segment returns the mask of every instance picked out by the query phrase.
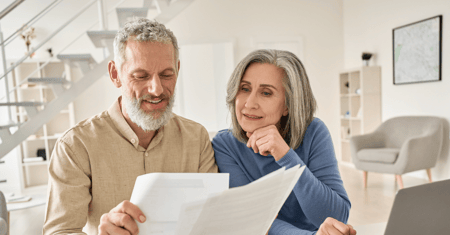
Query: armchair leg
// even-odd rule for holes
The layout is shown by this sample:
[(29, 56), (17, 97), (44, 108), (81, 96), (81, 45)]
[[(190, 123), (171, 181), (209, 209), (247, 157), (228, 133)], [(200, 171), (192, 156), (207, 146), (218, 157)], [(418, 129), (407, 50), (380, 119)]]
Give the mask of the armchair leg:
[(399, 187), (399, 189), (403, 189), (404, 187), (403, 188), (403, 183), (401, 175), (396, 175), (397, 182)]
[(430, 168), (426, 170), (427, 172), (427, 173), (429, 180), (430, 184), (432, 181), (431, 168)]
[(363, 182), (364, 188), (367, 188), (367, 184), (368, 172), (367, 171), (363, 171)]

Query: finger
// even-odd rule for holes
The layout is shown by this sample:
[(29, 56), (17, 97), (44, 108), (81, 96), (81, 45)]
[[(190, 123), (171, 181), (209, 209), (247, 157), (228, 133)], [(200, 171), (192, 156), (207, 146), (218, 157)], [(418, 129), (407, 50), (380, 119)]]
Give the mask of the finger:
[(247, 143), (247, 147), (252, 148), (254, 152), (254, 153), (258, 153), (259, 152), (258, 148), (256, 144), (256, 140), (257, 140), (255, 135), (252, 135), (249, 139)]
[[(109, 213), (108, 219), (115, 229), (116, 228), (121, 227), (125, 230), (130, 232), (128, 233), (123, 233), (126, 234), (130, 234), (137, 235), (139, 231), (138, 227), (136, 223), (133, 219), (132, 217), (127, 214), (121, 213)], [(113, 229), (108, 228), (107, 230), (109, 234), (114, 234), (116, 233), (111, 233)]]
[(270, 138), (265, 137), (256, 141), (256, 145), (258, 146), (259, 152), (261, 155), (266, 156), (270, 154), (271, 154), (271, 149)]
[(324, 222), (320, 227), (316, 235), (342, 235), (342, 233), (335, 228), (332, 224)]
[(356, 231), (353, 227), (352, 225), (348, 224), (347, 225), (350, 229), (350, 235), (356, 235), (357, 232)]
[(145, 222), (146, 219), (142, 211), (135, 205), (127, 200), (125, 200), (117, 206), (110, 211), (110, 212), (117, 213), (124, 213), (129, 215), (134, 219), (142, 223)]
[[(118, 235), (125, 235), (138, 234), (138, 230), (137, 226), (133, 229), (131, 226), (131, 231), (128, 231), (127, 229), (120, 226), (114, 224), (114, 219), (115, 221), (114, 214), (116, 213), (109, 213), (103, 214), (100, 219), (100, 224), (98, 227), (98, 234), (101, 235), (107, 235), (111, 234)], [(123, 214), (124, 215), (128, 216), (129, 220), (132, 220), (130, 216)], [(133, 221), (133, 222), (136, 226), (136, 222)]]
[(340, 232), (340, 234), (349, 235), (350, 233), (350, 227), (343, 223), (333, 218), (329, 217), (325, 220), (325, 223), (332, 225), (334, 228)]

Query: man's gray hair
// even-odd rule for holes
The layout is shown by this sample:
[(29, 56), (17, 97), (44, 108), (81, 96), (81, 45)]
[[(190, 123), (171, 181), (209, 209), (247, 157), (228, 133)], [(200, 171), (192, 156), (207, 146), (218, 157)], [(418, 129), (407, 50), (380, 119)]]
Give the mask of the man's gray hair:
[(166, 44), (172, 44), (174, 49), (174, 60), (175, 66), (178, 72), (179, 49), (178, 47), (177, 40), (172, 31), (168, 29), (162, 24), (156, 21), (143, 18), (136, 18), (128, 22), (127, 22), (123, 28), (119, 30), (114, 40), (114, 60), (119, 73), (121, 72), (122, 66), (126, 59), (125, 54), (125, 50), (127, 42), (131, 38), (140, 42), (158, 42)]
[(285, 90), (285, 103), (288, 109), (288, 115), (281, 118), (280, 123), (280, 133), (292, 149), (298, 148), (301, 144), (307, 128), (314, 118), (314, 114), (317, 107), (316, 101), (313, 95), (306, 72), (301, 62), (296, 55), (288, 51), (276, 50), (256, 50), (247, 55), (236, 67), (231, 76), (227, 86), (227, 105), (231, 114), (232, 122), (232, 134), (241, 142), (245, 143), (249, 140), (245, 132), (239, 124), (236, 116), (235, 105), (236, 96), (238, 92), (241, 80), (246, 70), (251, 63), (272, 64), (283, 69), (285, 73), (282, 83)]

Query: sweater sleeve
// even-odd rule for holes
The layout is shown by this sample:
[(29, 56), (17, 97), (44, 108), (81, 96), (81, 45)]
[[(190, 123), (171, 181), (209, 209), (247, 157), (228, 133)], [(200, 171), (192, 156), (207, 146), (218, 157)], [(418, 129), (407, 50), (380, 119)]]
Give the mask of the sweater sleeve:
[(216, 161), (220, 172), (225, 172), (230, 174), (229, 183), (230, 187), (237, 187), (241, 186), (246, 185), (252, 182), (239, 165), (233, 156), (236, 154), (232, 152), (237, 150), (236, 148), (232, 149), (229, 145), (227, 145), (223, 139), (215, 137), (212, 142), (213, 147)]
[(275, 219), (270, 229), (268, 234), (271, 235), (287, 235), (291, 234), (300, 235), (312, 235), (316, 233), (316, 231), (313, 231), (303, 230), (287, 222), (280, 219)]
[[(342, 182), (339, 172), (332, 142), (329, 132), (323, 123), (319, 121), (316, 128), (312, 128), (308, 130), (302, 143), (304, 148), (309, 149), (307, 152), (307, 166), (299, 180), (295, 186), (293, 192), (307, 218), (308, 218), (318, 229), (327, 217), (332, 217), (346, 224), (349, 215), (350, 203)], [(289, 168), (298, 164), (305, 165), (304, 162), (295, 151), (291, 149), (284, 157), (276, 162), (281, 166)], [(299, 234), (297, 233), (277, 233), (271, 234)], [(275, 225), (274, 228), (282, 225)]]

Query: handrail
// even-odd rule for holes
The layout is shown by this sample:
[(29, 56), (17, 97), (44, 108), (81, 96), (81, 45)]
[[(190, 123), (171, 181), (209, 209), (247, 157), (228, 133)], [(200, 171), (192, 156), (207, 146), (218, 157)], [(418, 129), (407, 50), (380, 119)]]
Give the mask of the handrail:
[(0, 20), (10, 12), (16, 7), (21, 4), (24, 0), (16, 0), (16, 1), (12, 3), (1, 12), (0, 13)]
[[(28, 28), (32, 25), (42, 17), (48, 12), (56, 6), (63, 0), (55, 0), (55, 1), (51, 3), (44, 9), (35, 16), (21, 27), (7, 38), (2, 42), (0, 42), (0, 46), (4, 44), (5, 46), (7, 45), (13, 40), (17, 37), (22, 30), (26, 30)], [(9, 39), (9, 43), (8, 41)]]
[(65, 23), (56, 30), (48, 37), (45, 39), (38, 45), (33, 49), (28, 52), (25, 56), (20, 59), (7, 70), (0, 78), (0, 80), (3, 78), (24, 61), (32, 54), (42, 46), (46, 43), (64, 28), (80, 15), (88, 8), (94, 3), (98, 1), (96, 0), (92, 0), (87, 4), (71, 18)]
[[(13, 88), (9, 91), (9, 94), (15, 91), (16, 90), (23, 84), (27, 82), (28, 78), (30, 78), (30, 77), (41, 69), (45, 67), (52, 59), (50, 58), (35, 70), (29, 74), (29, 75)], [(61, 53), (78, 40), (81, 36), (85, 35), (86, 32), (84, 31), (79, 35), (72, 41), (66, 46), (57, 53), (55, 53), (55, 55)], [(108, 15), (113, 12), (117, 7), (127, 0), (122, 0), (109, 10), (108, 9), (107, 15)], [(91, 29), (98, 23), (99, 23), (99, 20), (95, 21), (90, 27), (87, 28), (87, 31)], [(8, 94), (6, 94), (6, 95), (0, 98), (0, 100), (3, 100)]]

